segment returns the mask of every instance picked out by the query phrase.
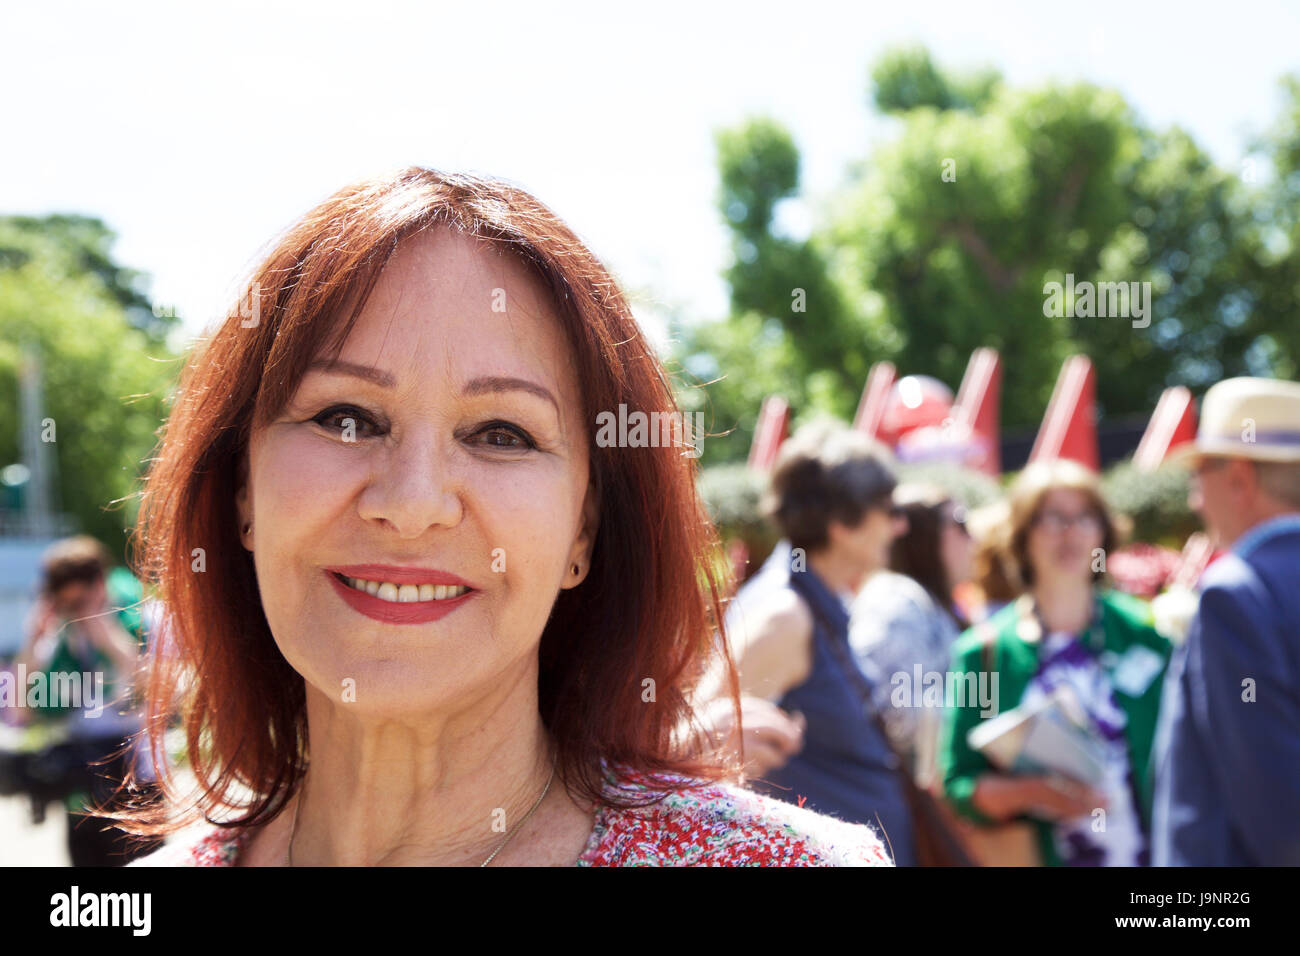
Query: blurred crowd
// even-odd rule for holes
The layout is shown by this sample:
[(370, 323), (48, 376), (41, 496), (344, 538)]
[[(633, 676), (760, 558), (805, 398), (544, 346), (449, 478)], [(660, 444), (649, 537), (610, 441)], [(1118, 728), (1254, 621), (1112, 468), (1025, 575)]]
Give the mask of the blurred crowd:
[[(1300, 384), (1236, 378), (1219, 384), (1205, 398), (1197, 440), (1178, 453), (1192, 475), (1190, 504), (1206, 527), (1189, 540), (1156, 606), (1128, 591), (1107, 562), (1123, 545), (1126, 522), (1107, 505), (1094, 472), (1068, 459), (1032, 464), (1018, 475), (1002, 499), (974, 510), (936, 485), (899, 484), (891, 454), (859, 432), (837, 423), (809, 424), (783, 445), (770, 477), (764, 508), (783, 540), (734, 596), (726, 624), (741, 683), (743, 733), (726, 705), (707, 708), (720, 740), (737, 740), (751, 787), (770, 796), (878, 829), (898, 865), (1191, 865), (1300, 863), (1300, 470)], [(118, 797), (114, 786), (134, 770), (135, 802), (156, 798), (156, 769), (139, 743), (139, 688), (131, 686), (143, 653), (158, 644), (158, 615), (136, 579), (89, 537), (61, 540), (44, 555), (42, 582), (19, 654), (0, 671), (0, 794), (27, 796), (36, 822), (52, 803), (66, 809), (68, 852), (74, 865), (118, 865), (153, 848), (149, 842), (130, 842), (100, 814)]]
[[(783, 445), (770, 477), (765, 510), (783, 540), (734, 597), (727, 626), (741, 677), (744, 760), (756, 790), (882, 830), (899, 865), (1259, 865), (1300, 863), (1300, 532), (1300, 384), (1245, 378), (1220, 382), (1205, 397), (1197, 439), (1175, 455), (1191, 472), (1190, 505), (1205, 522), (1166, 577), (1172, 584), (1153, 604), (1128, 592), (1107, 560), (1120, 551), (1127, 522), (1108, 507), (1094, 471), (1068, 460), (1033, 463), (1018, 475), (1001, 500), (972, 512), (937, 487), (898, 484), (890, 453), (857, 432), (832, 422), (805, 426)], [(733, 730), (724, 715), (714, 727)]]

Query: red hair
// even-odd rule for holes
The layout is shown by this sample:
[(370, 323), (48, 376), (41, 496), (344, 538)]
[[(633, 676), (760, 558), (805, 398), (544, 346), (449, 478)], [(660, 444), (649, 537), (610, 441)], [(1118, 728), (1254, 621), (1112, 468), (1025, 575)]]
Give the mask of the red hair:
[[(145, 487), (134, 542), (140, 575), (156, 586), (167, 619), (167, 650), (151, 654), (146, 695), (150, 751), (163, 766), (163, 736), (172, 714), (180, 710), (198, 789), (191, 799), (209, 821), (241, 826), (263, 825), (280, 813), (303, 777), (308, 746), (304, 680), (281, 655), (262, 611), (252, 558), (240, 542), (235, 500), (250, 434), (280, 413), (315, 357), (340, 348), (400, 240), (430, 228), (447, 228), (499, 246), (523, 260), (549, 291), (572, 352), (586, 423), (605, 410), (678, 411), (664, 368), (643, 336), (626, 299), (607, 270), (559, 218), (527, 192), (499, 181), (414, 167), (343, 188), (288, 229), (250, 279), (250, 296), (194, 354), (186, 369)], [(735, 775), (736, 765), (715, 754), (699, 756), (699, 727), (689, 697), (711, 662), (725, 663), (733, 705), (739, 707), (737, 676), (723, 637), (721, 603), (728, 586), (717, 538), (696, 491), (696, 460), (671, 447), (612, 448), (589, 441), (590, 473), (599, 493), (600, 519), (589, 575), (579, 587), (561, 591), (540, 640), (538, 712), (557, 745), (557, 772), (574, 796), (594, 802), (602, 797), (602, 763), (630, 770), (671, 790), (676, 775), (714, 782)], [(159, 834), (181, 827), (167, 806), (117, 814), (131, 832)], [(205, 548), (206, 572), (192, 572), (193, 548)], [(213, 811), (228, 806), (243, 812), (235, 819), (213, 820)], [(642, 702), (645, 678), (655, 680), (656, 703)], [(169, 772), (160, 781), (171, 805), (177, 802)]]

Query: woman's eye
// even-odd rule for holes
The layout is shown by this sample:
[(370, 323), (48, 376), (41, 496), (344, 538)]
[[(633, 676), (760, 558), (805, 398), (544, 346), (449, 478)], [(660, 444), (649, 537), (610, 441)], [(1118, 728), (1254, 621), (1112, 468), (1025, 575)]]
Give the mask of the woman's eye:
[(361, 437), (369, 437), (379, 432), (377, 425), (370, 416), (354, 407), (346, 406), (338, 406), (323, 410), (311, 420), (328, 430), (337, 432), (344, 440), (355, 440)]
[(478, 443), (489, 447), (512, 450), (523, 450), (535, 448), (535, 444), (525, 431), (515, 426), (505, 423), (492, 423), (479, 430), (474, 436)]

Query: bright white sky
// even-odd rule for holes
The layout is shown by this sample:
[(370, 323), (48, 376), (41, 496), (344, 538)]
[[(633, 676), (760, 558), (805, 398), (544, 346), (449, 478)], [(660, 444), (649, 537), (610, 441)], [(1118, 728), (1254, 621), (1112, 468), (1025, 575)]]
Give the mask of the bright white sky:
[(1050, 11), (1043, 2), (738, 3), (656, 2), (628, 12), (615, 3), (282, 3), (227, 0), (198, 13), (198, 4), (169, 2), (42, 2), (6, 6), (0, 17), (0, 78), (8, 136), (0, 148), (0, 213), (78, 212), (100, 216), (119, 234), (118, 259), (153, 276), (154, 301), (175, 307), (195, 333), (226, 308), (234, 284), (263, 243), (314, 203), (358, 176), (410, 163), (503, 176), (533, 191), (583, 235), (637, 297), (643, 322), (657, 336), (665, 307), (702, 320), (725, 314), (727, 237), (715, 208), (714, 129), (762, 111), (790, 125), (803, 152), (805, 192), (816, 202), (839, 182), (845, 165), (893, 130), (865, 106), (867, 66), (881, 49), (920, 40), (944, 66), (996, 65), (1013, 83), (1082, 78), (1117, 87), (1154, 125), (1184, 125), (1224, 166), (1238, 167), (1248, 136), (1263, 129), (1277, 113), (1277, 77), (1300, 68), (1300, 4), (1236, 0), (1228, 5), (1096, 0)]

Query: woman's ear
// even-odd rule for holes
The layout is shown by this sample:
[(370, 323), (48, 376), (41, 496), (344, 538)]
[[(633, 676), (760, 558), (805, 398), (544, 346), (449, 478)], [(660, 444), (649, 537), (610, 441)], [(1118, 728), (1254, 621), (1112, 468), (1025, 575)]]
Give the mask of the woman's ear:
[(236, 494), (236, 518), (238, 522), (238, 531), (241, 542), (247, 550), (252, 551), (253, 533), (253, 509), (247, 455), (245, 454), (241, 460), (238, 479), (239, 483), (238, 490)]
[(590, 570), (592, 554), (597, 533), (599, 528), (600, 510), (599, 494), (594, 482), (590, 482), (588, 486), (582, 513), (582, 528), (571, 549), (567, 569), (562, 587), (567, 588), (575, 587), (584, 581)]

